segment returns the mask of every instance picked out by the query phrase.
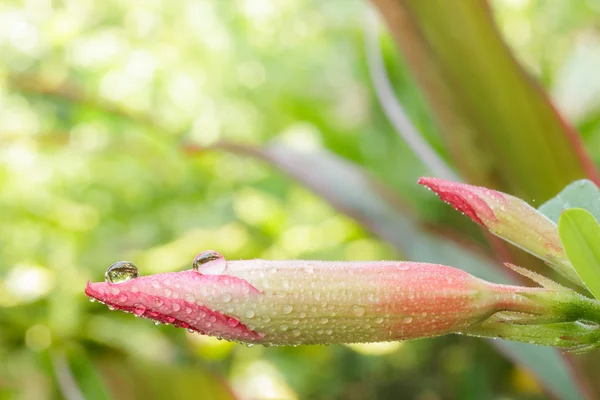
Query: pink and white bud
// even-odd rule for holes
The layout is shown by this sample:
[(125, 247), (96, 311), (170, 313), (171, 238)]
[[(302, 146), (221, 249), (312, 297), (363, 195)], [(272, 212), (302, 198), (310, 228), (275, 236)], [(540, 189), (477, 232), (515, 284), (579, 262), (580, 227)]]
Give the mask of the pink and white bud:
[(418, 182), (437, 193), (442, 200), (448, 203), (497, 236), (515, 245), (545, 261), (555, 270), (574, 283), (581, 286), (581, 281), (568, 258), (561, 243), (556, 224), (521, 199), (507, 194), (482, 187), (453, 182), (435, 178), (423, 177)]
[(209, 335), (242, 342), (281, 345), (374, 342), (423, 338), (458, 332), (465, 332), (499, 311), (539, 314), (546, 312), (547, 308), (519, 293), (523, 288), (489, 283), (458, 269), (435, 264), (387, 261), (367, 262), (283, 261), (254, 260), (246, 261), (229, 261), (204, 253), (197, 258), (198, 269), (133, 278), (119, 283), (104, 282), (87, 284), (86, 294), (114, 308)]

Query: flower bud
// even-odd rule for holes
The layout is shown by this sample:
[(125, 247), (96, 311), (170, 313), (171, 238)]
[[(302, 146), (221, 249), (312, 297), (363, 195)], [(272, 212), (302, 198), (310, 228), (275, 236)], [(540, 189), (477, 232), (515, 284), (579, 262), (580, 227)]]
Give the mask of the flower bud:
[(118, 283), (104, 282), (87, 284), (86, 294), (112, 307), (165, 323), (169, 323), (205, 334), (242, 342), (281, 345), (374, 342), (422, 338), (457, 332), (465, 332), (499, 311), (526, 313), (530, 315), (544, 313), (547, 308), (518, 293), (523, 288), (488, 283), (461, 270), (437, 264), (389, 261), (367, 262), (283, 261), (252, 260), (248, 261), (226, 261), (221, 257), (199, 257), (205, 262), (196, 269), (134, 278)]
[(567, 256), (561, 243), (556, 224), (524, 201), (511, 195), (481, 187), (458, 183), (435, 178), (421, 178), (418, 182), (436, 192), (442, 200), (448, 203), (497, 236), (519, 247), (545, 261), (554, 269), (572, 282), (578, 285), (583, 285)]

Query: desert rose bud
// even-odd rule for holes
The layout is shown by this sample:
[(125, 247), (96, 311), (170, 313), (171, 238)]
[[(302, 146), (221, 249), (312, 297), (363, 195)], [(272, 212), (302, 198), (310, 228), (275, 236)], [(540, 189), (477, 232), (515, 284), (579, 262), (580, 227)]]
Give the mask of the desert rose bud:
[(435, 178), (420, 178), (419, 183), (436, 192), (442, 200), (448, 203), (497, 236), (544, 260), (555, 270), (575, 284), (582, 286), (582, 282), (570, 262), (562, 246), (556, 224), (528, 204), (524, 201), (511, 195), (481, 187), (458, 183)]
[(113, 265), (107, 274), (106, 282), (88, 283), (86, 294), (110, 307), (205, 334), (241, 342), (280, 345), (374, 342), (422, 338), (458, 332), (466, 333), (497, 312), (511, 312), (534, 318), (549, 312), (550, 307), (521, 293), (527, 291), (552, 296), (553, 292), (543, 288), (525, 288), (489, 283), (458, 269), (442, 265), (408, 262), (385, 261), (369, 262), (281, 261), (256, 260), (227, 261), (217, 252), (207, 251), (197, 256), (192, 270), (138, 277), (134, 264), (123, 262)]

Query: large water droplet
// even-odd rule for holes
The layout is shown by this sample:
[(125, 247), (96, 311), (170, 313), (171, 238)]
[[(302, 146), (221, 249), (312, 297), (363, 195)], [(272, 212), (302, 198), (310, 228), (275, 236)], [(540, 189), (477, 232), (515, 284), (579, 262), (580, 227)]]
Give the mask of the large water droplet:
[(352, 307), (352, 312), (354, 315), (358, 317), (362, 317), (365, 313), (365, 308), (362, 306), (356, 305)]
[(225, 271), (226, 267), (226, 261), (224, 257), (218, 252), (213, 250), (209, 250), (201, 253), (196, 256), (193, 262), (193, 268), (197, 271), (204, 274), (221, 274)]
[(138, 277), (139, 273), (137, 267), (133, 263), (126, 261), (120, 261), (111, 265), (107, 270), (105, 274), (105, 282), (110, 283), (119, 283), (127, 281)]

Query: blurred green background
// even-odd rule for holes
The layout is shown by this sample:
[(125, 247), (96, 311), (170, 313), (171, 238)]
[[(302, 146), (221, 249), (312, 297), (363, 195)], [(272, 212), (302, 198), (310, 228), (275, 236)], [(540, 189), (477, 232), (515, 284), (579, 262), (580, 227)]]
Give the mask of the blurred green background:
[[(299, 399), (541, 399), (547, 397), (530, 373), (504, 358), (486, 341), (456, 336), (402, 343), (284, 348), (246, 347), (135, 319), (88, 302), (82, 290), (88, 280), (101, 280), (107, 267), (118, 259), (132, 260), (144, 274), (189, 268), (195, 253), (214, 248), (230, 258), (398, 259), (400, 254), (313, 194), (265, 163), (228, 153), (210, 152), (191, 158), (182, 148), (182, 142), (206, 145), (222, 140), (259, 146), (273, 138), (299, 149), (325, 148), (357, 163), (399, 193), (422, 215), (442, 217), (476, 231), (415, 183), (427, 170), (395, 133), (375, 98), (366, 65), (363, 27), (367, 2), (355, 0), (175, 0), (171, 1), (3, 0), (0, 9), (0, 399), (102, 398)], [(551, 94), (558, 108), (578, 128), (594, 161), (600, 164), (600, 0), (496, 0), (490, 3), (503, 35), (521, 63)], [(398, 97), (420, 131), (445, 158), (445, 147), (421, 96), (389, 35), (381, 39), (385, 60)]]

